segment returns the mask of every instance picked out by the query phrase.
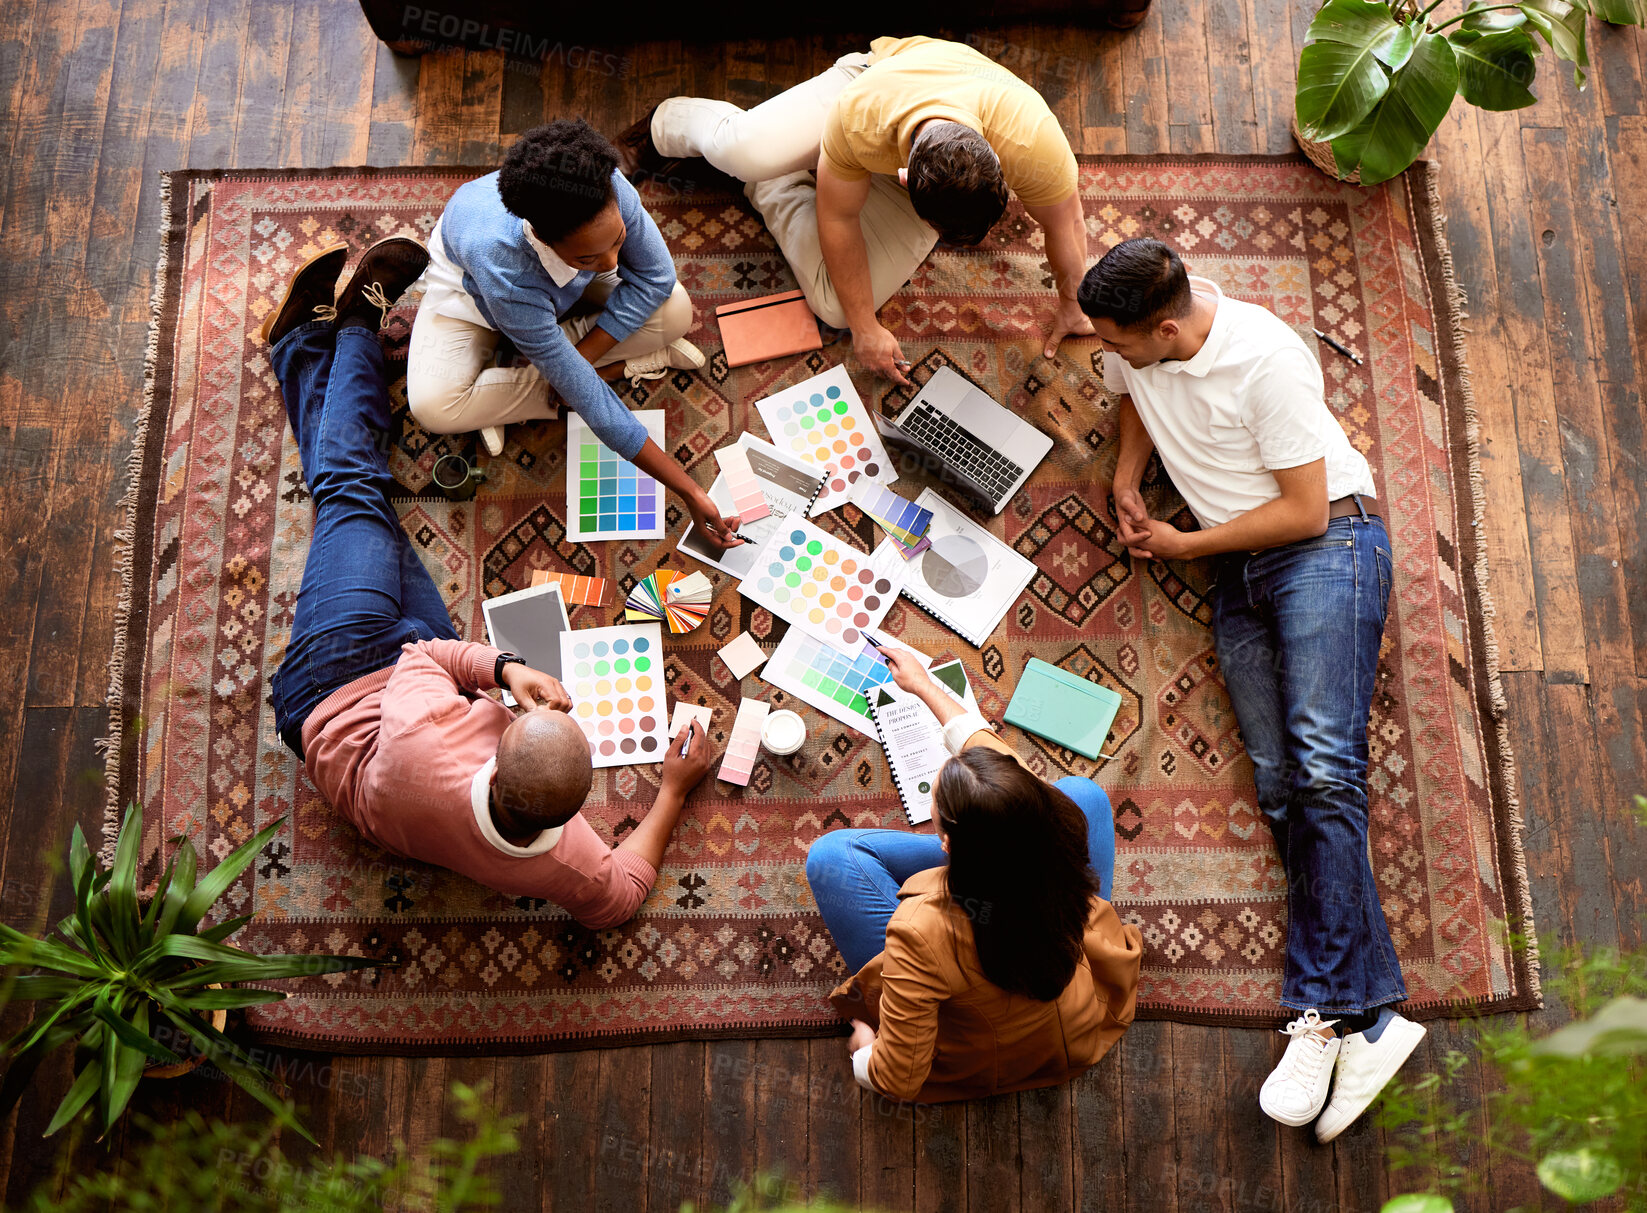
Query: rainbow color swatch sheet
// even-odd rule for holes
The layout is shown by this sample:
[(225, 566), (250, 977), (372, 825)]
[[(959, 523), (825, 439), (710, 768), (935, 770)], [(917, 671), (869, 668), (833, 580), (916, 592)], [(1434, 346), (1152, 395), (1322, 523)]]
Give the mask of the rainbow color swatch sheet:
[[(740, 584), (739, 593), (820, 639), (855, 650), (861, 643), (861, 629), (877, 625), (890, 608), (902, 585), (902, 568), (876, 567), (868, 556), (800, 518), (796, 513), (787, 516), (761, 547), (748, 576)], [(901, 564), (900, 558), (893, 556), (891, 562)]]
[[(864, 650), (849, 654), (797, 628), (790, 628), (761, 671), (762, 680), (786, 692), (874, 740), (880, 740), (875, 724), (869, 713), (867, 697), (872, 690), (893, 680), (887, 664)], [(913, 653), (924, 666), (931, 660), (886, 637), (894, 647)]]
[(563, 684), (573, 701), (572, 716), (589, 740), (594, 768), (661, 761), (667, 741), (661, 634), (658, 623), (584, 629), (561, 634)]
[[(664, 537), (664, 490), (656, 480), (610, 450), (575, 412), (568, 412), (567, 513), (568, 538), (575, 542), (597, 539)], [(634, 412), (659, 447), (665, 445), (665, 413), (661, 409)]]
[(844, 367), (840, 365), (755, 403), (775, 445), (809, 461), (820, 469), (827, 467), (832, 472), (811, 511), (813, 517), (846, 501), (852, 485), (862, 479), (878, 483), (892, 482), (898, 476), (877, 432)]

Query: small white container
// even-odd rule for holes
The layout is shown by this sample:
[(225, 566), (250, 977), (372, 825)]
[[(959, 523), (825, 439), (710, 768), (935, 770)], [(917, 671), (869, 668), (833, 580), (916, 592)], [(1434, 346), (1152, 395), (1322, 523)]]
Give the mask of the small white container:
[(805, 724), (799, 715), (787, 709), (781, 709), (768, 714), (762, 729), (761, 739), (763, 747), (769, 752), (779, 757), (795, 753), (804, 745), (806, 737)]

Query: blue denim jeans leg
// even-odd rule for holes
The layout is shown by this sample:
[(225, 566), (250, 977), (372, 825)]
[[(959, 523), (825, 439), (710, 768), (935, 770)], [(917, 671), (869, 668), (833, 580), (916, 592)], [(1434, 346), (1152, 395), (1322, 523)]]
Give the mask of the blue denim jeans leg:
[(410, 543), (387, 496), (393, 481), (388, 467), (385, 436), (390, 428), (389, 402), (377, 332), (361, 326), (340, 328), (314, 321), (290, 331), (270, 352), (313, 501), (314, 524), (285, 655), (271, 682), (277, 728), (286, 744), (301, 756), (301, 728), (311, 711), (331, 692), (361, 676), (395, 663), (403, 644), (434, 638), (456, 638), (444, 601)]
[(1368, 856), (1367, 729), (1391, 581), (1391, 547), (1383, 522), (1373, 516), (1334, 519), (1323, 536), (1264, 551), (1226, 556), (1219, 560), (1212, 621), (1217, 654), (1248, 755), (1254, 764), (1258, 803), (1269, 821), (1287, 879), (1288, 924), (1281, 1003), (1290, 1009), (1357, 1014), (1407, 997)]
[[(913, 834), (891, 830), (840, 829), (821, 836), (809, 847), (805, 874), (821, 913), (849, 971), (855, 973), (884, 949), (887, 926), (897, 906), (900, 887), (914, 874), (948, 863), (937, 834)], [(1083, 777), (1065, 777), (1054, 786), (1067, 793), (1087, 818), (1089, 859), (1099, 879), (1101, 895), (1108, 899), (1113, 877), (1114, 833), (1110, 801), (1101, 787)]]

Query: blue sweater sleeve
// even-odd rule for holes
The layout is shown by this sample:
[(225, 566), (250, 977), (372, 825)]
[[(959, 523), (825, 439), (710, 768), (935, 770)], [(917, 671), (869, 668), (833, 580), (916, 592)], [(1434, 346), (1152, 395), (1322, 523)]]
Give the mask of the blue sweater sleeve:
[(628, 234), (619, 254), (619, 283), (608, 298), (597, 325), (618, 341), (626, 340), (669, 299), (677, 282), (673, 260), (661, 234), (633, 187), (618, 171), (613, 172), (613, 187)]

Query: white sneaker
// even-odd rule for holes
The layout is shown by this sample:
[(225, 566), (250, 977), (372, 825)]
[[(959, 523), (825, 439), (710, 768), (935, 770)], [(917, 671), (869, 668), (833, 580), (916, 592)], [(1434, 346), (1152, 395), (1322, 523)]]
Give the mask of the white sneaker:
[(1274, 1120), (1290, 1126), (1301, 1126), (1316, 1118), (1325, 1103), (1333, 1072), (1333, 1062), (1338, 1057), (1342, 1041), (1336, 1036), (1324, 1036), (1316, 1029), (1331, 1026), (1339, 1021), (1323, 1021), (1316, 1009), (1312, 1008), (1284, 1027), (1283, 1033), (1292, 1038), (1280, 1062), (1264, 1082), (1259, 1097), (1261, 1109)]
[(1337, 1059), (1336, 1078), (1331, 1100), (1315, 1125), (1316, 1139), (1322, 1143), (1330, 1142), (1361, 1115), (1424, 1038), (1427, 1029), (1395, 1013), (1376, 1041), (1368, 1041), (1364, 1033), (1352, 1033), (1345, 1037)]
[(706, 364), (707, 358), (696, 346), (682, 338), (648, 354), (628, 359), (625, 364), (624, 372), (625, 378), (653, 380), (661, 378), (674, 369), (699, 370)]
[(501, 455), (505, 444), (505, 427), (500, 425), (481, 428), (479, 432), (483, 442), (489, 454), (493, 456)]

